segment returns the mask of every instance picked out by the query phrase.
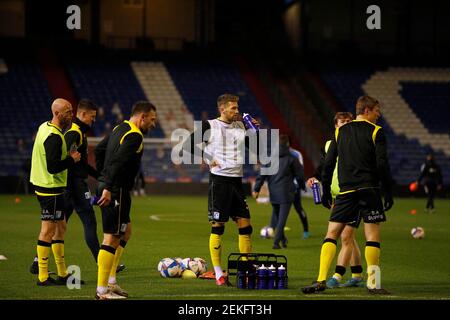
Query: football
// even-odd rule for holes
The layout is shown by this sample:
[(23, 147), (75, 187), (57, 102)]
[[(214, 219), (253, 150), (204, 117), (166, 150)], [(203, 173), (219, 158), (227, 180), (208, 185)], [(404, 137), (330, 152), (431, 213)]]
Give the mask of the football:
[(274, 229), (272, 227), (268, 226), (264, 226), (260, 231), (260, 234), (261, 238), (268, 239), (270, 239), (274, 237)]
[(180, 265), (181, 271), (184, 271), (186, 268), (183, 263), (183, 259), (179, 257), (174, 257), (173, 259)]
[[(197, 270), (196, 274), (199, 275), (200, 275), (206, 272), (207, 270), (207, 263), (204, 259), (199, 257), (196, 257), (192, 260), (196, 262), (197, 262)], [(195, 272), (194, 269), (193, 271)]]
[(182, 269), (179, 263), (175, 260), (171, 258), (164, 258), (159, 261), (158, 266), (158, 270), (161, 276), (165, 278), (169, 278), (180, 277), (182, 272)]
[(425, 236), (425, 232), (423, 228), (421, 227), (415, 227), (411, 229), (411, 234), (414, 239), (423, 239)]

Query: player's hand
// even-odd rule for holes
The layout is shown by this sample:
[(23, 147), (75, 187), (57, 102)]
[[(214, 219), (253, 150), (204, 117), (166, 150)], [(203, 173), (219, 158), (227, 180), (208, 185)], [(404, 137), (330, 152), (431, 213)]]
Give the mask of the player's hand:
[(309, 188), (312, 188), (312, 184), (316, 181), (318, 180), (314, 177), (312, 177), (308, 179), (306, 183)]
[(259, 128), (260, 124), (256, 119), (252, 118), (251, 121), (257, 128), (258, 126)]
[(105, 189), (104, 189), (102, 193), (101, 198), (97, 201), (98, 205), (102, 208), (108, 205), (111, 201), (111, 192), (109, 190)]
[(72, 157), (72, 159), (73, 159), (75, 163), (79, 162), (81, 158), (81, 154), (77, 151), (70, 151), (70, 157)]
[(259, 192), (253, 191), (252, 193), (252, 197), (256, 199), (258, 198), (259, 194)]
[(391, 209), (394, 203), (392, 194), (390, 193), (386, 193), (384, 197), (384, 210), (387, 211)]
[(211, 169), (212, 168), (214, 167), (218, 166), (216, 167), (220, 168), (220, 165), (218, 161), (214, 159), (214, 160), (211, 161), (209, 165)]
[(324, 189), (323, 191), (322, 200), (322, 204), (325, 208), (330, 209), (331, 209), (332, 205), (332, 199), (331, 192)]

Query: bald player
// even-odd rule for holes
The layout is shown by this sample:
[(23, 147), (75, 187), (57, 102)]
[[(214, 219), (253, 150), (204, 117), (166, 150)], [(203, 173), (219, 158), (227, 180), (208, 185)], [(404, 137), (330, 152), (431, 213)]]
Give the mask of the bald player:
[[(36, 195), (41, 207), (41, 227), (37, 244), (37, 248), (39, 272), (37, 283), (38, 286), (66, 285), (69, 275), (66, 268), (64, 257), (64, 235), (66, 227), (64, 206), (64, 192), (67, 185), (67, 169), (80, 160), (81, 156), (78, 151), (68, 151), (63, 133), (71, 125), (73, 113), (71, 103), (65, 99), (57, 98), (51, 105), (52, 119), (41, 124), (36, 135), (32, 153), (32, 163), (30, 177), (30, 181), (34, 186)], [(57, 269), (57, 280), (48, 276), (48, 261), (50, 253), (50, 247), (53, 252)]]

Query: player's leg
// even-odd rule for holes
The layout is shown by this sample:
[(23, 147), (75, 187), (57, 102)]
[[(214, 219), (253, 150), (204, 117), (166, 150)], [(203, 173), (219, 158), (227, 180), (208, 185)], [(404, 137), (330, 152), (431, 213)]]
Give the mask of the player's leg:
[(225, 228), (225, 222), (217, 222), (213, 221), (211, 224), (211, 232), (209, 242), (209, 247), (211, 259), (217, 282), (221, 278), (223, 278), (223, 271), (221, 266), (222, 238)]
[(114, 263), (116, 250), (120, 243), (121, 236), (125, 233), (129, 220), (122, 216), (121, 212), (125, 211), (129, 208), (126, 201), (122, 201), (123, 194), (121, 189), (117, 190), (113, 190), (111, 194), (111, 202), (108, 206), (101, 208), (102, 212), (102, 221), (104, 236), (97, 261), (98, 267), (98, 275), (97, 284), (96, 299), (124, 299), (127, 297), (120, 296), (109, 291), (108, 288), (108, 282), (112, 267)]
[(97, 222), (94, 209), (90, 202), (91, 195), (86, 182), (82, 179), (78, 178), (74, 178), (73, 187), (71, 196), (75, 211), (76, 211), (83, 225), (85, 241), (91, 252), (95, 260), (97, 261), (98, 255), (100, 248), (97, 232)]
[(429, 188), (428, 199), (427, 203), (428, 213), (433, 213), (434, 211), (434, 200), (436, 193), (437, 189), (437, 185), (435, 183), (431, 183), (433, 184), (430, 184), (428, 188)]
[[(71, 199), (71, 195), (69, 190), (66, 190), (64, 194), (65, 215), (66, 221), (68, 221), (73, 210), (73, 207)], [(29, 269), (31, 274), (38, 274), (39, 272), (38, 261), (38, 257), (37, 252), (32, 263)]]
[(381, 288), (380, 254), (380, 222), (386, 221), (381, 195), (379, 189), (366, 189), (358, 192), (361, 206), (360, 211), (363, 217), (364, 223), (364, 231), (366, 240), (365, 253), (365, 257), (367, 265), (367, 274), (368, 272), (367, 286), (369, 293), (380, 294), (390, 294), (385, 290)]
[(340, 286), (340, 283), (346, 271), (346, 267), (350, 264), (350, 261), (353, 249), (353, 243), (355, 228), (348, 225), (346, 225), (343, 230), (341, 236), (341, 249), (339, 253), (336, 266), (334, 275), (327, 281), (327, 288), (335, 288)]
[(282, 203), (284, 204), (279, 204), (279, 214), (278, 223), (276, 229), (273, 247), (273, 249), (280, 249), (280, 240), (282, 243), (283, 247), (287, 247), (287, 239), (284, 233), (284, 230), (291, 206), (291, 203)]
[(223, 181), (224, 178), (218, 176), (210, 175), (208, 195), (208, 218), (211, 225), (211, 231), (209, 239), (209, 248), (211, 260), (214, 269), (216, 280), (216, 284), (221, 285), (227, 284), (224, 276), (221, 264), (222, 242), (222, 238), (225, 228), (225, 224), (229, 219), (230, 210), (232, 210), (232, 185), (226, 181)]
[(252, 247), (251, 236), (253, 229), (251, 225), (251, 222), (249, 218), (238, 218), (237, 217), (236, 222), (238, 229), (239, 234), (238, 239), (239, 249), (240, 253), (251, 253), (252, 251)]
[(118, 266), (126, 245), (131, 236), (131, 221), (127, 226), (125, 233), (121, 238), (118, 245), (116, 249), (114, 260), (109, 277), (108, 282), (108, 288), (115, 293), (123, 296), (128, 297), (128, 293), (117, 285), (116, 276)]
[(56, 284), (54, 280), (49, 276), (48, 271), (48, 263), (52, 242), (52, 238), (55, 232), (56, 226), (56, 222), (49, 220), (42, 220), (41, 223), (41, 228), (38, 239), (37, 245), (38, 267), (38, 279), (37, 284), (41, 286), (50, 285)]
[(114, 262), (115, 255), (116, 249), (119, 245), (120, 239), (120, 235), (116, 234), (104, 233), (103, 241), (99, 252), (98, 261), (98, 273), (96, 295), (96, 299), (101, 300), (123, 299), (126, 298), (108, 291), (108, 281), (112, 266)]
[(352, 275), (350, 279), (342, 286), (346, 287), (359, 287), (364, 286), (363, 276), (362, 271), (363, 273), (362, 265), (361, 252), (355, 236), (354, 235), (354, 239), (352, 254), (350, 261), (351, 271)]
[(65, 252), (64, 239), (67, 227), (65, 219), (56, 222), (56, 227), (54, 236), (52, 238), (52, 251), (54, 256), (57, 269), (58, 280), (66, 278), (68, 274), (65, 262)]
[(309, 238), (310, 234), (309, 233), (309, 227), (308, 222), (307, 215), (303, 207), (302, 208), (301, 197), (301, 190), (299, 190), (295, 192), (294, 197), (294, 207), (302, 223), (304, 232), (303, 233), (303, 238), (305, 239)]
[(273, 202), (272, 204), (272, 212), (271, 216), (270, 227), (274, 230), (275, 230), (278, 222), (279, 210), (279, 205), (274, 204), (278, 207), (276, 208), (275, 209)]
[(319, 273), (316, 281), (311, 285), (303, 287), (302, 290), (303, 293), (308, 294), (317, 292), (325, 290), (327, 284), (325, 283), (330, 266), (333, 259), (336, 253), (336, 248), (337, 240), (341, 234), (345, 226), (345, 223), (329, 221), (327, 233), (324, 240), (321, 248), (320, 261)]

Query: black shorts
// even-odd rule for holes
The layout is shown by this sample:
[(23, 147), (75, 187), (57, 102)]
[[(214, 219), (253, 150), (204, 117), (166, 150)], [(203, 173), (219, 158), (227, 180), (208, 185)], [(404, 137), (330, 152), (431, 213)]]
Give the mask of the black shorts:
[(333, 206), (330, 219), (331, 222), (339, 222), (344, 223), (356, 228), (359, 226), (361, 219), (366, 223), (377, 223), (386, 221), (386, 217), (384, 212), (380, 190), (377, 188), (368, 188), (366, 189), (361, 189), (356, 191), (338, 195)]
[[(130, 191), (122, 188), (114, 188), (111, 191), (111, 201), (109, 205), (105, 207), (101, 208), (102, 214), (102, 219), (103, 233), (107, 234), (122, 235), (126, 232), (127, 225), (130, 221), (131, 200)], [(99, 184), (98, 195), (101, 196), (103, 189), (102, 184)]]
[(209, 182), (208, 205), (208, 215), (209, 221), (222, 222), (227, 222), (231, 216), (234, 221), (238, 218), (245, 218), (250, 219), (250, 214), (242, 184), (242, 178), (238, 177), (227, 177), (210, 174)]
[(60, 195), (44, 196), (37, 195), (37, 198), (40, 204), (41, 208), (41, 221), (59, 221), (65, 219), (65, 199), (64, 194), (58, 194)]

